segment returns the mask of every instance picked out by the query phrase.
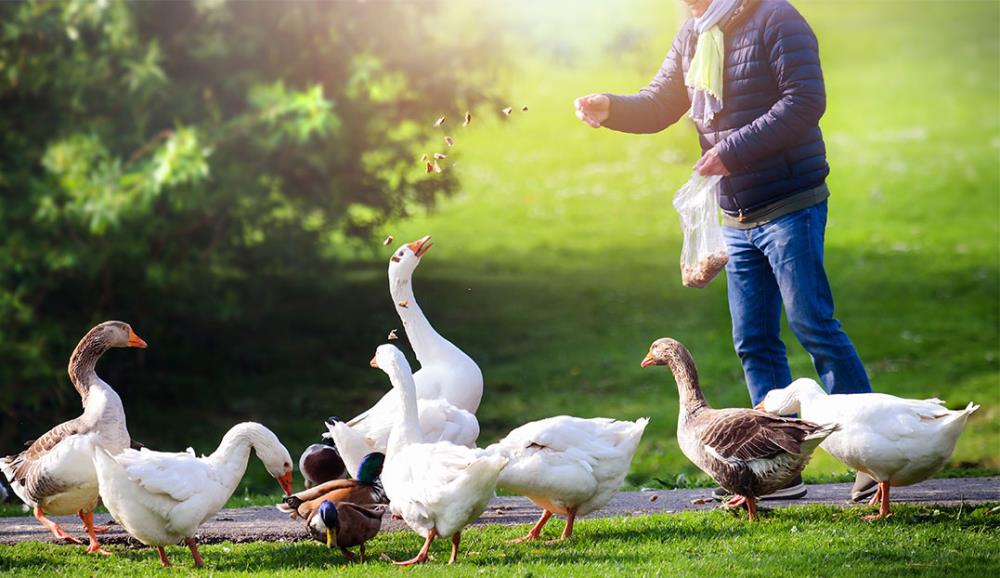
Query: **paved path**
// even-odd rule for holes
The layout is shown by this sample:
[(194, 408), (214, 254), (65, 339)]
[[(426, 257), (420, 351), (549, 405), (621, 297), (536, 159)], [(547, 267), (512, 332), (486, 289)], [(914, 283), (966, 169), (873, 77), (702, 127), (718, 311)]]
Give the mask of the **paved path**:
[[(296, 541), (308, 539), (302, 520), (292, 520), (271, 506), (224, 510), (200, 528), (198, 538), (201, 543), (268, 541)], [(892, 497), (895, 502), (944, 505), (1000, 503), (1000, 477), (930, 480), (914, 486), (893, 489)], [(638, 515), (712, 509), (716, 504), (691, 504), (693, 499), (709, 497), (710, 489), (662, 490), (618, 493), (603, 510), (590, 515), (597, 517)], [(520, 524), (534, 522), (541, 511), (523, 497), (498, 497), (491, 502), (490, 506), (476, 524)], [(57, 542), (33, 517), (0, 518), (0, 545), (27, 541)], [(789, 506), (822, 504), (840, 506), (858, 506), (845, 502), (850, 490), (850, 483), (811, 485), (806, 499), (764, 502), (764, 507), (773, 508)], [(112, 525), (110, 530), (101, 537), (102, 543), (139, 545), (117, 525)], [(55, 517), (64, 529), (85, 541), (85, 534), (77, 517)], [(382, 531), (405, 529), (403, 522), (391, 520), (386, 516)], [(111, 516), (99, 514), (95, 516), (97, 524), (107, 524)]]

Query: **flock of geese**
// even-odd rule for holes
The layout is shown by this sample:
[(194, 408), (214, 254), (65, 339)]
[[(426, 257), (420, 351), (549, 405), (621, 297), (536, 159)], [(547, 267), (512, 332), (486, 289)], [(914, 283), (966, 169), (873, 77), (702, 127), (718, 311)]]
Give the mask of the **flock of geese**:
[[(214, 453), (199, 457), (191, 450), (175, 453), (133, 447), (120, 398), (95, 372), (95, 363), (108, 349), (147, 346), (128, 324), (110, 320), (93, 328), (79, 343), (70, 358), (69, 375), (82, 400), (84, 414), (52, 429), (20, 453), (0, 460), (0, 469), (18, 497), (33, 509), (34, 516), (59, 539), (82, 544), (46, 516), (79, 514), (89, 538), (88, 552), (108, 554), (99, 544), (92, 514), (101, 502), (128, 533), (144, 544), (157, 547), (162, 565), (170, 565), (163, 546), (186, 543), (197, 567), (202, 565), (195, 537), (198, 527), (221, 509), (243, 478), (252, 449), (287, 496), (277, 508), (304, 521), (310, 535), (353, 560), (356, 545), (364, 562), (366, 542), (378, 533), (387, 509), (425, 539), (419, 552), (400, 566), (426, 562), (434, 539), (451, 538), (450, 564), (456, 560), (463, 529), (479, 517), (498, 488), (526, 497), (543, 510), (540, 519), (521, 541), (541, 539), (544, 525), (554, 513), (568, 518), (560, 540), (571, 538), (575, 518), (603, 508), (622, 484), (648, 421), (557, 416), (525, 424), (486, 449), (475, 447), (480, 430), (475, 415), (483, 394), (483, 375), (475, 361), (435, 331), (415, 300), (411, 276), (432, 243), (427, 237), (398, 247), (388, 265), (389, 290), (420, 368), (414, 373), (405, 355), (391, 343), (378, 347), (370, 365), (386, 373), (393, 389), (368, 410), (346, 422), (333, 417), (326, 422), (328, 443), (311, 445), (298, 461), (308, 489), (292, 494), (293, 458), (272, 431), (257, 423), (241, 423), (229, 430)], [(713, 409), (702, 394), (693, 357), (679, 341), (664, 337), (653, 342), (640, 366), (667, 366), (672, 371), (681, 401), (677, 435), (682, 453), (734, 496), (729, 505), (745, 505), (751, 519), (757, 518), (756, 499), (782, 487), (802, 470), (817, 447), (880, 482), (872, 503), (881, 505), (877, 517), (889, 516), (889, 488), (926, 480), (947, 462), (975, 404), (951, 412), (940, 399), (910, 400), (882, 394), (828, 395), (814, 380), (802, 379), (773, 392), (755, 409)]]

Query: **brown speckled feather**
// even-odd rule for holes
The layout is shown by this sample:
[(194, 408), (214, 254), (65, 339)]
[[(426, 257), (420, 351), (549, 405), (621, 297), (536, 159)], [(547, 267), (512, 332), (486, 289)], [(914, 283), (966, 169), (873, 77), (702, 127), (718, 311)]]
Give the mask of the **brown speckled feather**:
[(783, 453), (797, 455), (801, 453), (801, 443), (806, 436), (818, 429), (816, 424), (796, 419), (776, 417), (756, 410), (735, 408), (711, 411), (702, 425), (703, 429), (699, 436), (704, 443), (725, 458), (734, 458), (744, 460), (773, 458)]
[(57, 491), (50, 482), (44, 479), (41, 475), (39, 460), (48, 452), (67, 437), (80, 433), (83, 429), (79, 418), (57, 425), (35, 441), (24, 451), (17, 455), (5, 457), (4, 461), (8, 463), (13, 473), (9, 481), (12, 485), (18, 483), (24, 488), (23, 495), (36, 502), (40, 499)]

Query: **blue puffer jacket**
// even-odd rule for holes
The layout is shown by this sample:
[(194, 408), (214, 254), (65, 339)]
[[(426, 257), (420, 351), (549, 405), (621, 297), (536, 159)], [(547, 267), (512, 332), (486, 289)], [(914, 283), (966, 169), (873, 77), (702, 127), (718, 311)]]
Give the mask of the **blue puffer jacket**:
[[(732, 174), (721, 182), (720, 206), (728, 213), (748, 212), (822, 184), (829, 172), (823, 138), (818, 123), (825, 109), (826, 100), (816, 37), (804, 19), (787, 0), (747, 0), (722, 24), (725, 40), (725, 67), (722, 110), (708, 126), (696, 121), (703, 152), (717, 145), (722, 161)], [(622, 96), (611, 95), (611, 115), (602, 125), (615, 130), (634, 133), (658, 132), (678, 121), (690, 108), (691, 90), (684, 85), (684, 76), (693, 57), (697, 39), (693, 20), (688, 20), (678, 33), (659, 72), (650, 84), (636, 95)]]

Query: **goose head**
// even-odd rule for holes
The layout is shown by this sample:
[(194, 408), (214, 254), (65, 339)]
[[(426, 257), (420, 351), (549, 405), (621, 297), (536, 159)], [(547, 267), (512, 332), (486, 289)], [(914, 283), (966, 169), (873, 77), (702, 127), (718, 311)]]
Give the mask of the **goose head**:
[(402, 377), (413, 373), (404, 353), (392, 344), (385, 344), (378, 347), (375, 355), (370, 361), (370, 367), (381, 369), (390, 377), (395, 387)]
[(427, 235), (422, 238), (412, 242), (399, 246), (390, 258), (388, 269), (389, 279), (407, 279), (411, 277), (422, 257), (430, 248), (433, 244), (430, 242), (431, 236)]
[(288, 451), (273, 432), (263, 426), (259, 426), (253, 438), (252, 444), (259, 458), (270, 475), (275, 478), (286, 495), (291, 495), (293, 487), (292, 481), (293, 461)]
[(755, 409), (779, 415), (788, 415), (800, 413), (801, 409), (801, 400), (810, 397), (818, 395), (825, 395), (825, 391), (816, 381), (809, 378), (799, 378), (784, 388), (769, 391), (763, 400), (755, 406)]
[(644, 368), (653, 365), (667, 365), (672, 367), (679, 362), (685, 361), (685, 357), (689, 358), (690, 355), (681, 343), (669, 337), (663, 337), (655, 341), (651, 344), (647, 353), (640, 366)]
[(119, 321), (106, 321), (92, 328), (80, 342), (81, 346), (91, 344), (101, 346), (102, 349), (115, 348), (147, 348), (147, 343), (137, 335), (129, 324)]

